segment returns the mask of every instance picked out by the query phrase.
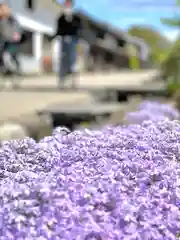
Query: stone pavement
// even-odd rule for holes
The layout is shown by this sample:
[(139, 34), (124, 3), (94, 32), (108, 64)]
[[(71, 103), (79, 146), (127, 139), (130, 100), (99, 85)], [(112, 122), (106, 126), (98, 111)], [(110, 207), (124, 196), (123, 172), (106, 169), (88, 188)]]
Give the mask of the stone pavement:
[[(23, 91), (12, 91), (14, 90), (7, 91), (6, 89), (2, 89), (0, 93), (0, 120), (8, 119), (14, 117), (20, 117), (21, 115), (32, 114), (39, 110), (42, 110), (50, 105), (55, 104), (66, 103), (70, 104), (76, 102), (83, 102), (92, 100), (90, 95), (87, 91), (77, 92), (53, 92), (49, 89), (53, 88), (56, 89), (57, 85), (57, 81), (56, 77), (52, 77), (30, 77), (23, 79), (21, 83), (21, 87), (26, 89)], [(78, 87), (89, 87), (93, 88), (113, 86), (122, 86), (127, 85), (131, 86), (134, 85), (138, 86), (143, 85), (144, 81), (148, 82), (157, 72), (150, 70), (152, 71), (123, 72), (119, 73), (99, 74), (88, 74), (81, 76), (78, 80)], [(48, 91), (42, 93), (39, 89), (43, 87), (47, 88)], [(36, 88), (36, 91), (27, 92), (30, 87)]]
[[(139, 71), (124, 71), (116, 73), (110, 72), (112, 73), (100, 73), (84, 74), (79, 76), (76, 81), (78, 87), (94, 88), (103, 87), (109, 87), (117, 86), (121, 87), (128, 86), (140, 86), (145, 82), (147, 82), (157, 75), (157, 71), (153, 70), (144, 70)], [(57, 85), (57, 81), (58, 79), (54, 76), (49, 76), (47, 77), (30, 77), (24, 80), (22, 80), (21, 86), (27, 88), (27, 87), (31, 87), (42, 88), (40, 87), (55, 88)]]
[(88, 101), (91, 99), (89, 94), (87, 93), (46, 93), (20, 92), (0, 92), (0, 120), (5, 120), (13, 118), (22, 116), (23, 115), (35, 114), (36, 112), (37, 111), (42, 110), (48, 106), (49, 105), (60, 103), (67, 104), (71, 104), (71, 102), (75, 102), (80, 103), (78, 102)]

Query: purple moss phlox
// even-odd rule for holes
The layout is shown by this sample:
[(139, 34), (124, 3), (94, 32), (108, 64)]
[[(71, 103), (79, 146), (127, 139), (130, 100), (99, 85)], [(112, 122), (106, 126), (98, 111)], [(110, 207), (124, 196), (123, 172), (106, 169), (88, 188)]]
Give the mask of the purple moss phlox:
[(143, 102), (136, 113), (128, 113), (127, 119), (134, 124), (115, 127), (106, 127), (100, 131), (83, 130), (70, 133), (63, 130), (63, 135), (60, 128), (54, 130), (52, 136), (45, 137), (38, 143), (29, 138), (22, 140), (14, 140), (3, 143), (0, 150), (0, 240), (177, 240), (180, 232), (180, 132), (179, 113), (170, 106), (154, 102)]

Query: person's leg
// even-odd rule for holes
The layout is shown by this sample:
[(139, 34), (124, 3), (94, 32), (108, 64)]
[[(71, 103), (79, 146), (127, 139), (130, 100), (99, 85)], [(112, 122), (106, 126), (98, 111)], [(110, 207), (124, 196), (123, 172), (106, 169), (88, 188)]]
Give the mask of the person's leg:
[(21, 72), (20, 67), (20, 63), (18, 53), (13, 53), (12, 55), (11, 53), (12, 60), (15, 62), (16, 66), (17, 74), (20, 74)]
[(67, 43), (62, 37), (61, 42), (61, 49), (59, 61), (59, 84), (61, 87), (64, 83), (65, 77), (66, 77), (67, 69), (67, 52), (68, 48)]
[(17, 72), (20, 76), (21, 74), (21, 66), (19, 56), (19, 50), (20, 44), (19, 43), (15, 43), (14, 46), (14, 51), (12, 55), (12, 58), (16, 65)]
[(77, 44), (77, 38), (73, 37), (72, 38), (70, 42), (69, 50), (70, 52), (69, 51), (70, 57), (69, 55), (70, 59), (69, 68), (70, 68), (70, 72), (73, 72), (71, 73), (75, 72), (75, 68), (77, 56), (77, 50), (76, 52)]
[(76, 68), (75, 70), (76, 66), (77, 54), (76, 50), (77, 46), (77, 40), (76, 38), (72, 38), (69, 44), (69, 62), (68, 67), (69, 65), (69, 71), (72, 75), (72, 81), (71, 79), (72, 87), (74, 88), (76, 84)]
[(12, 74), (13, 73), (12, 66), (12, 57), (11, 53), (12, 49), (11, 50), (12, 44), (9, 42), (5, 42), (4, 46), (3, 59), (4, 64), (5, 68), (5, 74), (8, 76)]
[(3, 72), (4, 70), (4, 66), (3, 55), (3, 51), (0, 51), (0, 72)]
[(72, 43), (70, 38), (69, 41), (67, 43), (67, 47), (66, 58), (67, 74), (71, 74), (71, 45)]
[(0, 72), (3, 72), (1, 73), (5, 72), (4, 56), (5, 46), (5, 44), (3, 40), (1, 43), (0, 41)]

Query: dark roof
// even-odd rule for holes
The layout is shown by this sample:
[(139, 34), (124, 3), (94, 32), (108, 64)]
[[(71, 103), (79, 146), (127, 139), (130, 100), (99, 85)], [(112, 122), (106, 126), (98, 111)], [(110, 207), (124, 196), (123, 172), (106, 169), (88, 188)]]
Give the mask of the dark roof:
[[(91, 16), (87, 13), (82, 11), (78, 11), (77, 13), (79, 17), (84, 19), (88, 21), (93, 25), (105, 32), (109, 33), (118, 40), (123, 40), (127, 42), (132, 42), (131, 39), (135, 38), (134, 37), (130, 35), (126, 32), (124, 32), (118, 28), (113, 26), (113, 25), (103, 22), (97, 20), (92, 16)], [(138, 41), (133, 41), (133, 43), (132, 44), (138, 48), (140, 50), (142, 46), (141, 41), (144, 41), (139, 39), (139, 43)], [(144, 42), (146, 45), (145, 41)]]
[(111, 34), (118, 39), (118, 38), (120, 39), (124, 38), (122, 39), (126, 40), (126, 36), (125, 35), (120, 29), (116, 28), (116, 29), (111, 25), (107, 23), (96, 20), (95, 18), (91, 16), (87, 13), (83, 11), (77, 11), (77, 15), (81, 18), (89, 22), (93, 25), (99, 29), (102, 29), (100, 30), (105, 31)]

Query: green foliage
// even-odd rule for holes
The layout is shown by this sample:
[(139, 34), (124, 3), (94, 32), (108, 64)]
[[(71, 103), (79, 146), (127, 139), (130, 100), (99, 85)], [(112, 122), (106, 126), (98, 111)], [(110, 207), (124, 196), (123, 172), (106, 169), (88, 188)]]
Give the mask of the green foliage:
[(153, 27), (139, 26), (132, 26), (128, 31), (129, 34), (145, 40), (145, 42), (149, 45), (151, 50), (150, 55), (150, 57), (153, 63), (159, 64), (162, 54), (164, 54), (171, 45), (171, 42), (163, 35), (158, 31), (152, 28)]
[[(166, 25), (173, 27), (178, 27), (179, 29), (180, 25), (180, 19), (179, 15), (177, 16), (175, 16), (171, 19), (167, 19), (165, 18), (161, 19), (161, 22)], [(179, 10), (180, 4), (180, 0), (176, 0), (177, 9)]]
[[(161, 64), (161, 68), (163, 75), (168, 76), (166, 77), (171, 77), (173, 80), (172, 87), (171, 85), (170, 89), (178, 87), (179, 90), (180, 74), (180, 34), (179, 37), (170, 50), (168, 54), (168, 56)], [(180, 17), (178, 16), (174, 16), (174, 18), (170, 19), (161, 19), (161, 22), (167, 25), (173, 27), (177, 27), (175, 28), (180, 29)], [(180, 0), (177, 0), (177, 8), (179, 9), (180, 4)]]
[(160, 32), (156, 30), (151, 27), (141, 26), (132, 26), (128, 31), (129, 34), (133, 36), (135, 36), (141, 38), (145, 40), (149, 46), (154, 48), (155, 47), (165, 48), (169, 46), (170, 44), (170, 43), (165, 36), (160, 33)]
[(168, 77), (167, 78), (171, 77), (172, 81), (176, 83), (179, 81), (180, 83), (180, 39), (178, 39), (168, 53), (168, 55), (161, 63), (161, 70), (164, 76)]
[(169, 26), (176, 27), (180, 26), (180, 18), (173, 17), (175, 18), (173, 19), (166, 19), (162, 18), (161, 21), (162, 23)]
[(180, 89), (180, 81), (176, 81), (175, 83), (174, 81), (169, 83), (168, 82), (167, 90), (168, 88), (168, 93), (172, 95), (176, 93), (178, 91), (179, 93)]
[(180, 110), (180, 89), (178, 85), (177, 87), (174, 91), (174, 93), (173, 91), (171, 95), (173, 98), (173, 102), (175, 102), (175, 107)]

